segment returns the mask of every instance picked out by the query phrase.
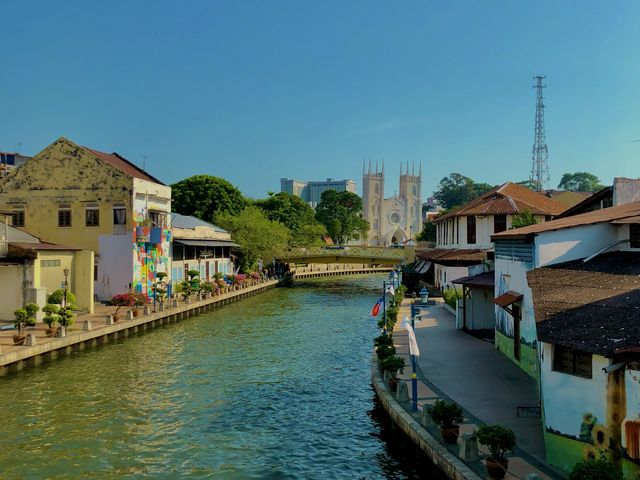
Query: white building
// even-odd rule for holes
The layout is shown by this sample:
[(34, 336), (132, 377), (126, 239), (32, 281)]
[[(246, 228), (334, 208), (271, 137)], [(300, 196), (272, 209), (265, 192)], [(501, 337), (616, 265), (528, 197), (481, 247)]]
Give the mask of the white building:
[(377, 168), (372, 174), (371, 163), (367, 172), (363, 163), (363, 216), (370, 224), (368, 243), (372, 245), (387, 246), (398, 243), (404, 243), (414, 238), (422, 229), (422, 205), (421, 196), (422, 168), (420, 164), (418, 175), (415, 175), (415, 165), (410, 175), (408, 162), (405, 173), (402, 173), (402, 163), (400, 168), (399, 189), (399, 195), (388, 198), (384, 198), (384, 161), (380, 172)]
[(327, 190), (346, 191), (356, 193), (356, 185), (354, 181), (348, 179), (344, 180), (335, 180), (327, 177), (326, 181), (302, 181), (286, 178), (281, 178), (281, 192), (288, 193), (299, 197), (315, 208), (320, 201), (323, 192)]

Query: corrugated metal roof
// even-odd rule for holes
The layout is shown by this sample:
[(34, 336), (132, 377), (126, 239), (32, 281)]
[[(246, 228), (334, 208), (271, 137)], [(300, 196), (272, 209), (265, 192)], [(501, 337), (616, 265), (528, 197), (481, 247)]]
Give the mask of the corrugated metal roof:
[(485, 272), (476, 275), (459, 278), (451, 282), (451, 283), (464, 285), (473, 287), (488, 288), (494, 288), (495, 284), (495, 271)]
[(220, 246), (239, 247), (241, 246), (231, 241), (219, 240), (195, 239), (174, 239), (174, 243), (186, 245), (191, 246), (208, 246), (213, 247)]
[(513, 230), (505, 231), (491, 236), (492, 241), (504, 239), (523, 238), (528, 238), (543, 232), (594, 224), (617, 221), (633, 217), (640, 216), (640, 201), (630, 203), (598, 210), (578, 215), (558, 219)]
[(516, 214), (528, 211), (536, 215), (545, 215), (556, 216), (565, 210), (566, 206), (542, 194), (511, 182), (506, 182), (455, 210), (433, 220), (436, 223), (455, 216)]
[(438, 263), (442, 261), (462, 261), (481, 262), (486, 259), (486, 254), (487, 250), (477, 249), (433, 249), (433, 250), (417, 253), (416, 257), (425, 260), (429, 260)]
[(503, 308), (507, 307), (511, 305), (522, 298), (523, 298), (523, 294), (513, 291), (509, 291), (500, 295), (494, 299), (494, 303), (498, 305)]
[(217, 232), (222, 233), (228, 233), (228, 231), (222, 228), (193, 216), (188, 216), (171, 212), (171, 226), (176, 228), (191, 229), (195, 229), (195, 227), (206, 227), (212, 229)]

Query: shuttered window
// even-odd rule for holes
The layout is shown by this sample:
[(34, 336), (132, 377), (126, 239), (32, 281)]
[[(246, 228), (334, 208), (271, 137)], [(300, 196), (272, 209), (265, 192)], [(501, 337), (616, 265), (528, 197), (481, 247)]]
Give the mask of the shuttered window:
[(554, 345), (553, 368), (556, 371), (582, 377), (587, 378), (592, 378), (592, 355), (589, 353), (558, 345)]
[(467, 216), (467, 244), (475, 244), (476, 242), (476, 220), (475, 216)]

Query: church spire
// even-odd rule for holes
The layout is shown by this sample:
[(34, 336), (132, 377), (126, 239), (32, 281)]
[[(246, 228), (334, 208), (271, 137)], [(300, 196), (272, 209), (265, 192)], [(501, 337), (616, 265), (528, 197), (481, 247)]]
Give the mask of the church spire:
[(415, 176), (415, 161), (413, 161), (412, 164), (412, 176)]
[(368, 173), (370, 176), (372, 172), (371, 171), (372, 166), (371, 164), (371, 160), (369, 157), (368, 169)]
[(378, 160), (376, 160), (376, 169), (375, 171), (377, 175), (379, 172), (379, 167)]
[(384, 158), (382, 161), (382, 170), (381, 172), (384, 177)]
[(422, 161), (420, 161), (419, 164), (419, 176), (421, 179), (422, 175)]

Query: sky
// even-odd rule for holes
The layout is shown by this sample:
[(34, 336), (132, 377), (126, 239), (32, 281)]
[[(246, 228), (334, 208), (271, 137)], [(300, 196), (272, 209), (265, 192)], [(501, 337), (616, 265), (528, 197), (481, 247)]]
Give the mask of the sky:
[(610, 185), (614, 176), (640, 177), (640, 128), (640, 1), (561, 1), (324, 1), (235, 0), (221, 1), (5, 1), (0, 2), (2, 27), (0, 91), (0, 150), (35, 154), (62, 135), (79, 144), (109, 152), (116, 151), (140, 166), (145, 155), (147, 171), (169, 184), (191, 175), (204, 173), (226, 178), (248, 196), (259, 198), (279, 189), (281, 177), (311, 180), (351, 178), (362, 188), (362, 159), (385, 162), (387, 197), (397, 192), (400, 162), (423, 163), (423, 197), (430, 195), (443, 177), (455, 171), (489, 184), (524, 180), (530, 175), (535, 109), (534, 74), (546, 75), (545, 116), (552, 188), (565, 172), (590, 171)]

